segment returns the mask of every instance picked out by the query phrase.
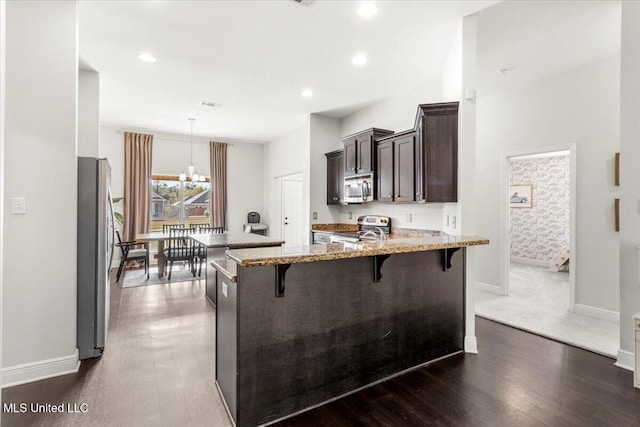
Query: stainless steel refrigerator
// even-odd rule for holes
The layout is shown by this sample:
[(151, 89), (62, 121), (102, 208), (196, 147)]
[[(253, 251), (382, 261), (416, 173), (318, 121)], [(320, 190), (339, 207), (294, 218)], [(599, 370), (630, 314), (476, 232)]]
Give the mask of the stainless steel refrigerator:
[(109, 273), (113, 256), (114, 242), (114, 222), (112, 200), (110, 191), (111, 169), (107, 159), (79, 157), (78, 162), (77, 261), (77, 343), (80, 360), (100, 356), (104, 353), (109, 317)]

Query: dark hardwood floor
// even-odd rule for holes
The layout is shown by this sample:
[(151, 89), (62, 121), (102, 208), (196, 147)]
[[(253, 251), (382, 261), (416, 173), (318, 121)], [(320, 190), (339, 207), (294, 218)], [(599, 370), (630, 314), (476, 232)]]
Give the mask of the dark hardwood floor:
[[(633, 388), (632, 373), (615, 367), (611, 359), (486, 320), (478, 318), (476, 323), (480, 354), (453, 356), (281, 422), (277, 426), (640, 426), (640, 390)], [(215, 317), (213, 308), (204, 299), (204, 280), (177, 284), (124, 289), (112, 284), (110, 322), (106, 353), (100, 358), (83, 362), (78, 373), (3, 389), (3, 403), (87, 404), (88, 412), (71, 414), (39, 413), (2, 414), (2, 426), (231, 426), (213, 382)]]

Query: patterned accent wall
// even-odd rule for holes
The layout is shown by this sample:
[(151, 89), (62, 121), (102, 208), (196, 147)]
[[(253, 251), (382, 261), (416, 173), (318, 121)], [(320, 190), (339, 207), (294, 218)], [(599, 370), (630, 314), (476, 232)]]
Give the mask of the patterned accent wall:
[(533, 184), (532, 196), (533, 208), (511, 208), (511, 256), (540, 261), (550, 261), (563, 249), (569, 249), (570, 235), (570, 160), (568, 155), (517, 160), (511, 162), (511, 184)]

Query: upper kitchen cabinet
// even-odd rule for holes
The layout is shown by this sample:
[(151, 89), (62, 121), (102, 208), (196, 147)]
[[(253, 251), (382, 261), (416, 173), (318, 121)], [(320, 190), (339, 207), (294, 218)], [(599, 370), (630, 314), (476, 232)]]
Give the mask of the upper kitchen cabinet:
[(345, 201), (343, 195), (344, 189), (344, 164), (345, 152), (341, 150), (336, 151), (325, 154), (327, 158), (327, 204), (341, 204)]
[(416, 134), (414, 130), (410, 130), (377, 140), (376, 144), (377, 156), (377, 200), (385, 202), (411, 202), (416, 200), (415, 181), (415, 165), (416, 161), (415, 152), (415, 144)]
[(416, 156), (416, 200), (430, 202), (457, 202), (458, 148), (458, 102), (445, 103), (427, 104), (419, 105), (416, 117), (415, 128), (417, 133)]
[(365, 173), (372, 173), (375, 169), (375, 141), (386, 136), (393, 134), (393, 131), (375, 128), (373, 128), (345, 137), (341, 139), (344, 144), (344, 172), (346, 176)]

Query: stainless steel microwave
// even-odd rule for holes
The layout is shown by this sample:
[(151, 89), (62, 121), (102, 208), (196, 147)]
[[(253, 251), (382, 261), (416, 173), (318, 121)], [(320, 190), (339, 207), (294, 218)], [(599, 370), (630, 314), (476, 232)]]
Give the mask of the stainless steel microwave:
[(345, 203), (360, 203), (373, 201), (373, 175), (369, 173), (369, 174), (350, 176), (344, 178), (344, 199)]

